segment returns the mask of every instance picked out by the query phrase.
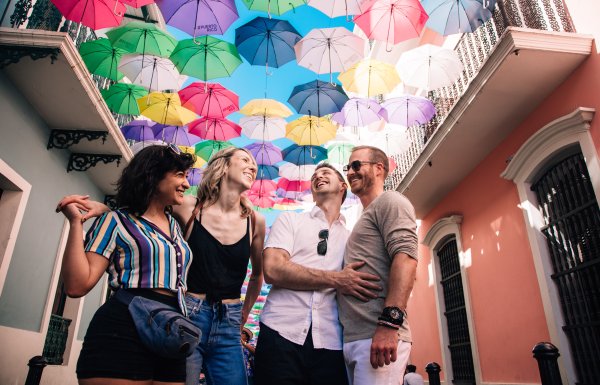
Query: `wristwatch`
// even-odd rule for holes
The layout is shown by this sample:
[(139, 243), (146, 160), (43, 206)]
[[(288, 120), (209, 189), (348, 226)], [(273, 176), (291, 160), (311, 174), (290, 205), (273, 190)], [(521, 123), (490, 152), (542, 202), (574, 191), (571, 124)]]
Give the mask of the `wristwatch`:
[(399, 308), (394, 306), (390, 306), (384, 308), (381, 315), (377, 320), (388, 322), (398, 326), (402, 326), (405, 316), (405, 312)]

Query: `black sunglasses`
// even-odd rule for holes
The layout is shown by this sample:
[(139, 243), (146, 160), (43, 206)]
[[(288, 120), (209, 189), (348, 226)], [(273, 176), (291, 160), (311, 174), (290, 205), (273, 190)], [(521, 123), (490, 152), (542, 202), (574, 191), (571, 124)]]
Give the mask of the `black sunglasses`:
[(347, 173), (350, 169), (355, 170), (353, 171), (358, 172), (363, 164), (376, 164), (379, 162), (365, 161), (355, 160), (344, 166), (343, 167), (343, 171)]
[(322, 256), (326, 254), (327, 250), (327, 242), (329, 233), (328, 229), (324, 229), (319, 231), (318, 236), (320, 240), (317, 246), (317, 253)]

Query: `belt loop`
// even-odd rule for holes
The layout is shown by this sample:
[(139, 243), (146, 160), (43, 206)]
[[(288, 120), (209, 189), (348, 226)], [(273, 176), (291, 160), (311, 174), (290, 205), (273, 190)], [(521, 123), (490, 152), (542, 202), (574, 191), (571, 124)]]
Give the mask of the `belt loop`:
[(214, 304), (217, 306), (217, 317), (219, 321), (222, 321), (224, 310), (224, 305), (220, 299), (219, 301)]

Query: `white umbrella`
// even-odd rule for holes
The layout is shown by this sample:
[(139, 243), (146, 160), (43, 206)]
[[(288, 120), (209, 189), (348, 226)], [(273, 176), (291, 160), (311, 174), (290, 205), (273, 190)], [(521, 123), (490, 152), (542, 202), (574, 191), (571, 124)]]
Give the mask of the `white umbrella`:
[(122, 58), (118, 68), (133, 84), (140, 85), (151, 90), (159, 91), (168, 90), (178, 90), (180, 87), (180, 74), (172, 62), (168, 59), (150, 55), (142, 55), (137, 54), (133, 55), (124, 55)]
[(410, 86), (431, 90), (450, 85), (454, 83), (462, 73), (463, 65), (455, 51), (429, 44), (425, 44), (402, 54), (396, 66), (404, 83)]
[(330, 73), (330, 83), (333, 83), (332, 73), (345, 71), (366, 56), (367, 50), (366, 40), (356, 35), (345, 28), (339, 27), (334, 28), (324, 28), (312, 30), (294, 46), (296, 55), (297, 63), (319, 74)]
[(309, 0), (308, 5), (317, 9), (332, 18), (345, 15), (348, 21), (348, 16), (361, 14), (367, 8), (363, 5), (366, 1), (362, 0)]
[(286, 133), (286, 125), (287, 123), (285, 119), (277, 117), (270, 117), (263, 115), (258, 115), (254, 116), (241, 117), (238, 124), (242, 127), (242, 133), (249, 138), (265, 141), (272, 141), (284, 137)]
[(404, 127), (398, 125), (388, 124), (384, 130), (376, 133), (370, 138), (369, 143), (371, 145), (381, 149), (389, 156), (402, 153), (408, 150), (412, 142), (408, 135), (408, 130)]
[(310, 180), (315, 171), (317, 165), (296, 165), (292, 163), (285, 163), (279, 167), (279, 175), (289, 180), (300, 180), (305, 181)]

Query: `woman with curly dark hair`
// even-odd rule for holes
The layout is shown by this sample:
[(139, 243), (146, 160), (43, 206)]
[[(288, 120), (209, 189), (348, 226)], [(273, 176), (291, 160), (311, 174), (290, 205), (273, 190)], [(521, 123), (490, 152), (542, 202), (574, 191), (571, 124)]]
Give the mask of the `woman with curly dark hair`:
[[(117, 210), (104, 213), (95, 220), (83, 241), (82, 237), (84, 216), (80, 210), (87, 210), (81, 203), (64, 200), (56, 207), (69, 219), (70, 229), (63, 259), (62, 272), (66, 293), (72, 297), (82, 297), (94, 287), (106, 270), (111, 288), (156, 301), (185, 314), (186, 279), (191, 259), (191, 253), (178, 224), (171, 214), (171, 206), (183, 204), (185, 191), (190, 187), (186, 177), (194, 162), (193, 155), (181, 153), (176, 146), (150, 146), (138, 152), (124, 170), (117, 186)], [(184, 382), (186, 373), (186, 359), (166, 359), (152, 352), (141, 341), (127, 306), (113, 296), (97, 310), (88, 328), (77, 366), (78, 382), (83, 385), (106, 384), (172, 384)]]

